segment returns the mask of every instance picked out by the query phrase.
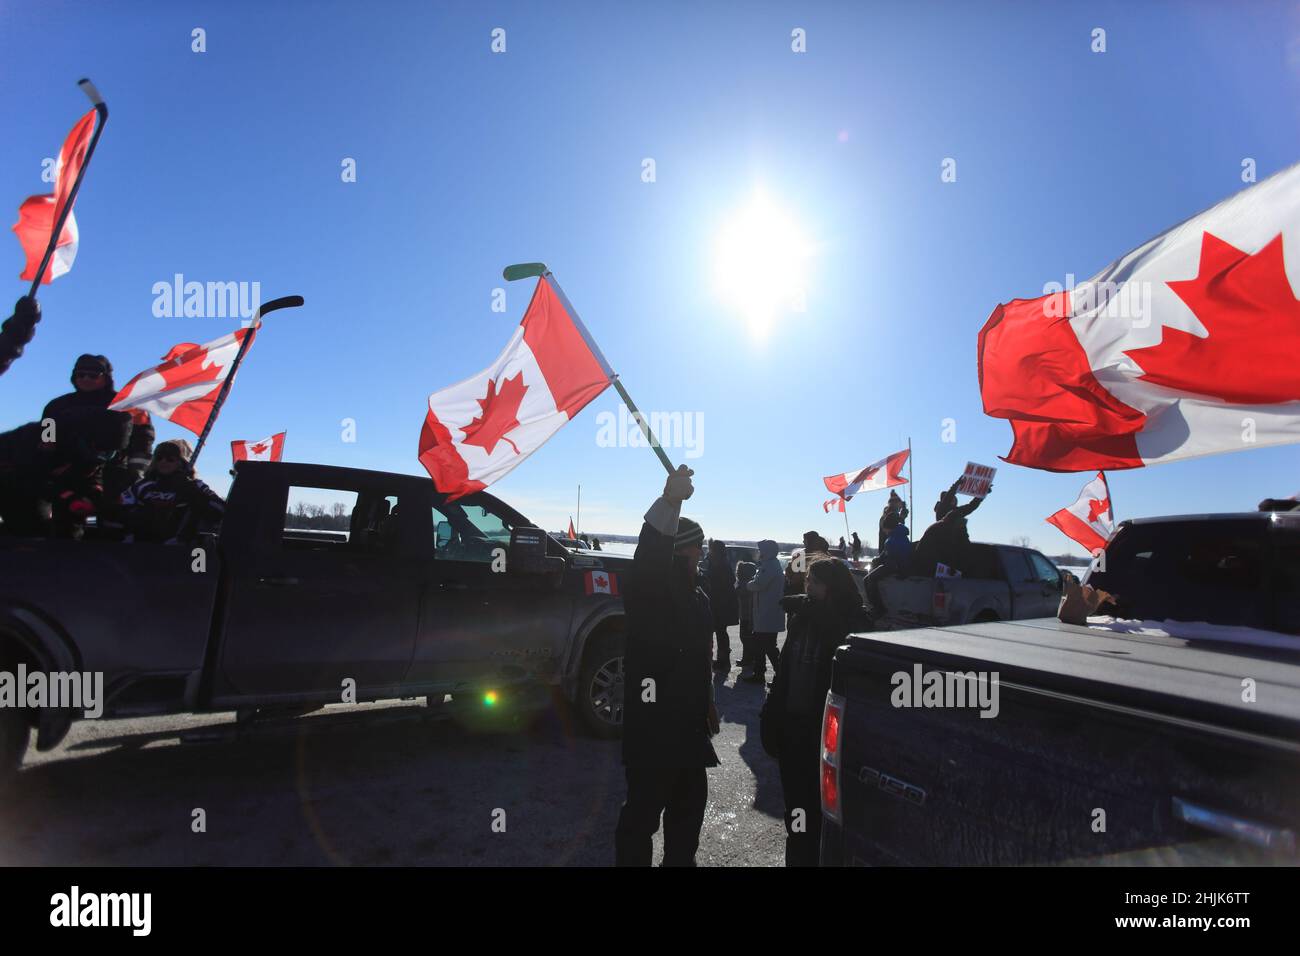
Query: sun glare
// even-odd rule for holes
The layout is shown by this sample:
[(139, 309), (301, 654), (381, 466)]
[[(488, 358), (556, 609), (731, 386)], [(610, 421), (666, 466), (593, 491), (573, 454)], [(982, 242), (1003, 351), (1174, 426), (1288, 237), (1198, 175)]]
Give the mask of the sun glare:
[(715, 284), (719, 299), (742, 316), (754, 338), (765, 338), (780, 315), (791, 312), (803, 312), (806, 291), (807, 269), (812, 249), (795, 220), (762, 192), (758, 192), (719, 232), (715, 252)]

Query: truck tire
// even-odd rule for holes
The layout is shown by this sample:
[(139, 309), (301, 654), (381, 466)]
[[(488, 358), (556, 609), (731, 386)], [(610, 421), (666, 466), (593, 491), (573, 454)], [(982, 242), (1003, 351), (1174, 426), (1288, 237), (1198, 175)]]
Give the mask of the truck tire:
[(30, 731), (25, 713), (21, 710), (14, 708), (0, 708), (0, 790), (7, 789), (16, 780), (21, 764), (29, 743)]
[(985, 623), (996, 622), (1001, 619), (996, 612), (991, 610), (984, 610), (975, 616), (972, 623)]
[(584, 723), (594, 736), (604, 739), (615, 739), (621, 736), (623, 715), (624, 683), (624, 634), (621, 628), (603, 633), (586, 648), (575, 695), (575, 706)]

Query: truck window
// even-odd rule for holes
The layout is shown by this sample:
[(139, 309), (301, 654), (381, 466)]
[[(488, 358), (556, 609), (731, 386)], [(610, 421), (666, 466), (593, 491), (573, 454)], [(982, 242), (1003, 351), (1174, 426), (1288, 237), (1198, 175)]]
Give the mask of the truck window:
[(287, 497), (288, 504), (280, 537), (282, 547), (288, 550), (344, 550), (349, 552), (376, 553), (396, 551), (399, 544), (399, 500), (397, 495), (371, 490), (362, 491), (291, 486)]
[(1041, 583), (1059, 587), (1061, 579), (1059, 571), (1048, 559), (1038, 552), (1030, 551), (1025, 553), (1029, 560), (1036, 580)]
[(1037, 576), (1027, 558), (1025, 552), (1010, 548), (999, 549), (1006, 580), (1013, 585), (1020, 585), (1036, 582)]
[(509, 551), (512, 525), (487, 505), (452, 502), (433, 506), (435, 560), (491, 562), (497, 549)]

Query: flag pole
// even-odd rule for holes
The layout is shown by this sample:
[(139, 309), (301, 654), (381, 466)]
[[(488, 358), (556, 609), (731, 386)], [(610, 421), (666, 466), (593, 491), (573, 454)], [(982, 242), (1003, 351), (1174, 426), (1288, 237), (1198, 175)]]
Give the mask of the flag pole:
[[(849, 548), (849, 540), (851, 534), (847, 517), (847, 503), (848, 499), (844, 499), (844, 508), (843, 513), (845, 521), (846, 534), (845, 538), (846, 552)], [(845, 558), (848, 559), (848, 554), (846, 553)]]
[(581, 484), (578, 485), (577, 504), (577, 522), (575, 530), (577, 534), (580, 534), (581, 522), (580, 508), (581, 506)]
[(230, 370), (223, 383), (199, 438), (189, 463), (192, 469), (197, 460), (233, 384), (237, 370), (249, 347), (263, 315), (282, 308), (299, 307), (305, 303), (302, 296), (288, 296), (273, 300), (259, 306), (247, 327), (250, 334), (244, 336)]
[(909, 517), (914, 523), (915, 521), (913, 510), (913, 489), (914, 488), (912, 446), (910, 437), (909, 435), (908, 442), (909, 493), (908, 500), (908, 505)]
[(560, 285), (546, 265), (538, 262), (509, 265), (503, 271), (503, 278), (508, 281), (534, 276), (547, 281), (558, 297), (587, 345), (639, 426), (644, 436), (670, 476), (676, 471), (641, 413), (637, 408), (618, 376), (613, 370)]
[(61, 232), (72, 209), (78, 192), (108, 117), (108, 107), (92, 82), (87, 77), (78, 81), (78, 85), (91, 101), (97, 114), (97, 123), (87, 148), (86, 153), (63, 208), (53, 227), (50, 239), (40, 265), (28, 294), (28, 298), (35, 298), (56, 248)]

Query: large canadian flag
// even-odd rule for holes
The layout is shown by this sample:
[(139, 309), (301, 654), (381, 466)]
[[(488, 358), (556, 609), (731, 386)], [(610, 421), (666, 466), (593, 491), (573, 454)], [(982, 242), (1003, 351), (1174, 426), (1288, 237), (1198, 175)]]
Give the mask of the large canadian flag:
[(1291, 277), (1300, 277), (1300, 163), (1246, 189), (1148, 241), (1072, 290), (997, 306), (979, 334), (979, 378), (985, 413), (1010, 420), (1015, 440), (1006, 461), (1054, 471), (1130, 468), (1216, 453), (1300, 441), (1300, 308)]
[[(20, 205), (19, 222), (13, 226), (25, 254), (26, 265), (19, 278), (29, 281), (34, 280), (50, 240), (56, 222), (81, 171), (95, 125), (96, 109), (90, 109), (72, 128), (61, 149), (56, 172), (55, 190), (53, 194), (31, 196)], [(79, 237), (73, 210), (69, 209), (52, 257), (41, 279), (43, 285), (70, 271), (75, 259)]]
[(116, 395), (109, 407), (118, 410), (142, 409), (200, 435), (213, 410), (216, 400), (246, 337), (250, 348), (261, 322), (240, 329), (206, 344), (181, 343), (173, 347), (163, 358), (162, 363), (138, 374)]
[(613, 382), (613, 373), (596, 345), (567, 309), (546, 277), (541, 277), (520, 325), (500, 356), (484, 371), (431, 395), (419, 442), (419, 459), (441, 491), (453, 500), (486, 487), (512, 470)]
[(287, 432), (281, 432), (259, 441), (253, 442), (238, 440), (231, 442), (233, 461), (249, 460), (256, 461), (281, 461)]
[(1103, 472), (1099, 472), (1083, 489), (1075, 502), (1068, 507), (1060, 510), (1045, 519), (1093, 554), (1103, 549), (1114, 531), (1113, 511), (1107, 482)]
[[(860, 470), (823, 478), (826, 488), (841, 499), (847, 501), (859, 492), (877, 490), (907, 483), (907, 479), (901, 476), (901, 471), (911, 453), (906, 449), (895, 453)], [(824, 511), (829, 511), (833, 502), (827, 502), (824, 506)]]

